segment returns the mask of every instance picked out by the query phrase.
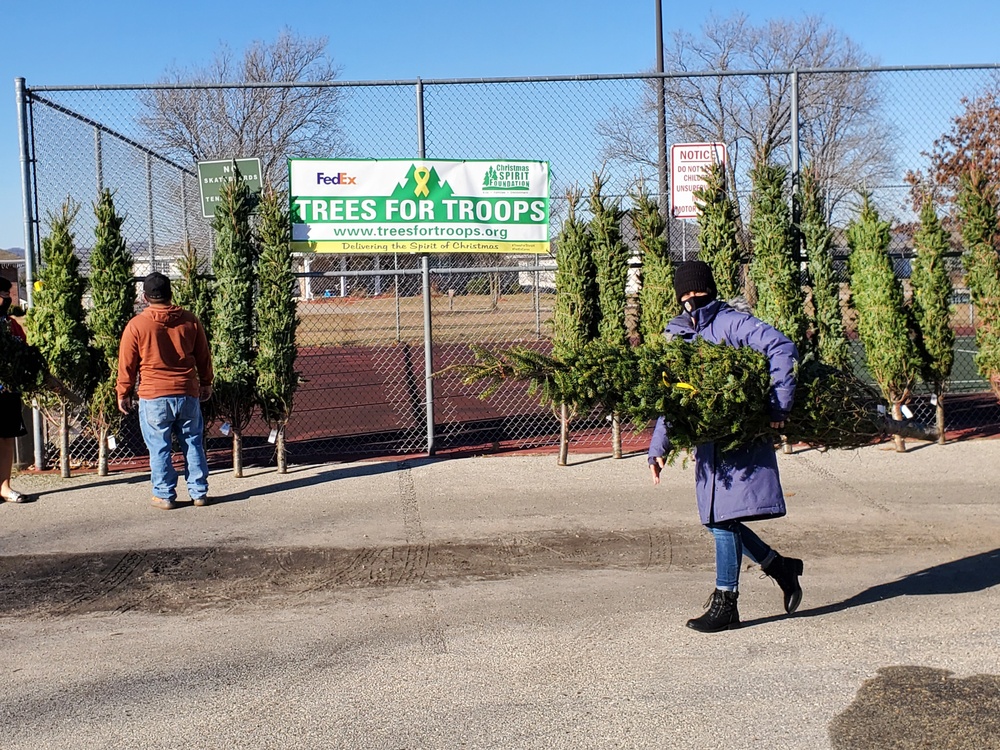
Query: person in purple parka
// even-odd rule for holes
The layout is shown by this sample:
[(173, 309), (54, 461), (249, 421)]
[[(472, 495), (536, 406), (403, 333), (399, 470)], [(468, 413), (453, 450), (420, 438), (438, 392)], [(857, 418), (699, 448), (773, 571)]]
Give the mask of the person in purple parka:
[[(688, 621), (687, 626), (700, 632), (714, 632), (738, 627), (740, 622), (737, 604), (740, 567), (743, 554), (760, 565), (764, 573), (776, 581), (783, 593), (785, 611), (790, 614), (798, 608), (803, 594), (797, 578), (803, 574), (803, 560), (781, 556), (745, 525), (750, 521), (783, 517), (786, 511), (773, 442), (765, 438), (724, 453), (712, 442), (695, 448), (696, 496), (701, 521), (714, 536), (716, 553), (716, 586), (703, 615)], [(673, 286), (684, 311), (666, 325), (665, 335), (691, 341), (699, 337), (713, 343), (737, 347), (748, 346), (768, 356), (772, 385), (769, 408), (770, 426), (780, 430), (792, 409), (795, 390), (794, 368), (799, 355), (793, 342), (777, 330), (748, 313), (739, 311), (719, 300), (710, 266), (701, 261), (688, 261), (677, 266)], [(654, 483), (658, 485), (669, 447), (669, 427), (662, 416), (656, 422), (647, 457)]]

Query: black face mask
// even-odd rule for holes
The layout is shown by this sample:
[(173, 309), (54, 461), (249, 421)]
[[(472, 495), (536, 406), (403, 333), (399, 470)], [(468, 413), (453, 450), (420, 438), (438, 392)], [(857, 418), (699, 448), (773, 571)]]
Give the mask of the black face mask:
[(681, 304), (688, 313), (692, 313), (696, 310), (701, 308), (715, 300), (714, 296), (710, 295), (703, 295), (690, 298)]
[(11, 298), (0, 298), (0, 316), (6, 316), (11, 306), (12, 302)]

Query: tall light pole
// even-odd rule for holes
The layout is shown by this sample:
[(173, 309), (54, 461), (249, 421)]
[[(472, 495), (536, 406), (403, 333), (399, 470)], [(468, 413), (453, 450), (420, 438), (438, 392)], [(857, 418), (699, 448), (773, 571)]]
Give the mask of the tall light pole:
[(656, 80), (657, 100), (658, 173), (659, 202), (661, 213), (668, 223), (667, 240), (669, 248), (669, 219), (666, 134), (664, 65), (663, 46), (662, 0), (656, 0), (655, 5), (656, 46), (656, 71), (658, 75)]

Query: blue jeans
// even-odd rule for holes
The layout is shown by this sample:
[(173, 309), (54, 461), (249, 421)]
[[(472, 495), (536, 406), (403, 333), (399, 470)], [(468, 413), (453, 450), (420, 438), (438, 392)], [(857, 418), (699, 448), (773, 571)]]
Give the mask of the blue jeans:
[(738, 590), (741, 559), (744, 554), (756, 563), (762, 563), (773, 550), (745, 525), (736, 520), (706, 525), (715, 538), (716, 556), (716, 589), (734, 591)]
[(139, 399), (139, 421), (143, 437), (150, 454), (150, 466), (153, 495), (158, 498), (172, 501), (176, 499), (177, 473), (171, 459), (171, 436), (176, 434), (184, 454), (185, 476), (189, 496), (193, 499), (206, 497), (208, 492), (208, 465), (203, 443), (204, 422), (198, 398), (189, 396), (167, 396), (153, 399)]

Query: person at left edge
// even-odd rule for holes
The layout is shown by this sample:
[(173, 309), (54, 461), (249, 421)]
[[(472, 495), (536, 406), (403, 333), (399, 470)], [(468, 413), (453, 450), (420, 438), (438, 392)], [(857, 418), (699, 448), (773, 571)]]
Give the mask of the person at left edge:
[(208, 505), (208, 467), (203, 441), (204, 423), (200, 403), (211, 398), (214, 373), (206, 332), (196, 315), (172, 303), (172, 292), (169, 278), (155, 271), (144, 278), (143, 291), (148, 307), (129, 322), (122, 336), (119, 353), (119, 366), (116, 390), (119, 410), (127, 415), (133, 408), (132, 392), (138, 378), (138, 400), (140, 429), (150, 454), (150, 469), (153, 494), (152, 505), (167, 510), (176, 508), (176, 487), (178, 476), (171, 459), (171, 437), (176, 434), (183, 451), (185, 476), (188, 493), (195, 506)]
[[(13, 489), (11, 483), (16, 438), (26, 435), (27, 431), (22, 418), (22, 403), (21, 394), (6, 389), (0, 384), (0, 497), (3, 501), (17, 503), (27, 502), (30, 497)], [(25, 332), (17, 322), (9, 316), (12, 282), (5, 278), (0, 278), (0, 319), (9, 325), (11, 335), (22, 341), (26, 340)]]

